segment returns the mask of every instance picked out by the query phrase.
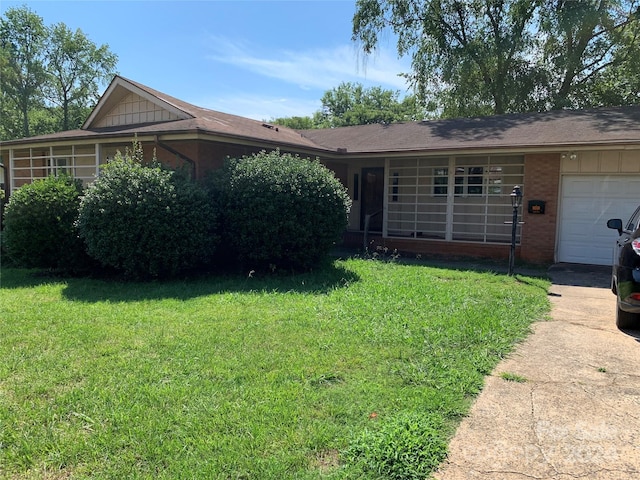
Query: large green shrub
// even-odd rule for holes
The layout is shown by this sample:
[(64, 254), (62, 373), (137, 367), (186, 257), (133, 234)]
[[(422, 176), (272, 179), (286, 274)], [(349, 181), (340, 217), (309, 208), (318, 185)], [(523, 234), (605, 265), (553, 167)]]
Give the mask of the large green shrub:
[(5, 226), (3, 237), (4, 246), (8, 255), (17, 265), (29, 268), (42, 268), (75, 271), (87, 268), (89, 264), (82, 241), (78, 237), (74, 224), (78, 211), (82, 186), (80, 181), (65, 175), (48, 177), (23, 186), (13, 192), (5, 208), (4, 216)]
[(224, 227), (227, 238), (246, 267), (255, 268), (271, 267), (293, 269), (307, 269), (317, 264), (340, 238), (346, 226), (351, 202), (346, 190), (332, 172), (318, 162), (275, 151), (264, 152), (229, 162), (222, 186), (223, 190), (225, 221)]
[(116, 269), (133, 278), (167, 277), (210, 262), (218, 240), (216, 232), (217, 216), (215, 208), (205, 190), (174, 172), (162, 168), (155, 162), (146, 167), (138, 162), (142, 155), (140, 145), (135, 142), (133, 155), (119, 155), (102, 169), (101, 174), (87, 189), (80, 206), (77, 225), (81, 236), (86, 243), (88, 253), (102, 264)]

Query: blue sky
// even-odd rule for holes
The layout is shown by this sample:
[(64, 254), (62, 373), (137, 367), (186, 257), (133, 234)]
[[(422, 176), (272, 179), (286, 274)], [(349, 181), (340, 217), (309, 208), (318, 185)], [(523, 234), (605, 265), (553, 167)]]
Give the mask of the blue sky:
[(409, 71), (409, 59), (397, 59), (394, 43), (390, 38), (375, 55), (365, 58), (351, 39), (351, 25), (356, 0), (300, 0), (278, 1), (267, 0), (137, 1), (44, 1), (16, 1), (0, 0), (0, 10), (26, 5), (42, 17), (46, 26), (63, 21), (70, 29), (80, 28), (94, 43), (107, 45), (119, 56), (118, 70), (121, 75), (183, 100), (203, 107), (262, 120), (285, 116), (308, 115), (319, 109), (323, 93), (345, 81), (407, 92), (406, 81), (397, 74)]

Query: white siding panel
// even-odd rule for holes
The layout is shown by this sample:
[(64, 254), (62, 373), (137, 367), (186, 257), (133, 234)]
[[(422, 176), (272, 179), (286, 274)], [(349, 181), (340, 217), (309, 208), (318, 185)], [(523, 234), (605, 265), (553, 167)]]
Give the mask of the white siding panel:
[(606, 227), (607, 219), (614, 218), (628, 219), (640, 202), (640, 176), (594, 176), (568, 175), (562, 179), (562, 195), (559, 228), (558, 250), (557, 255), (558, 261), (563, 262), (605, 265), (611, 265), (613, 247), (617, 234)]

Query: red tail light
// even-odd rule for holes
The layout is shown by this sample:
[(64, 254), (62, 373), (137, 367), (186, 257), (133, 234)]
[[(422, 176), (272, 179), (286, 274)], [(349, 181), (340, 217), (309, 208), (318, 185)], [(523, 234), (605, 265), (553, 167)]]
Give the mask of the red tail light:
[(632, 242), (632, 247), (636, 254), (639, 255), (640, 255), (640, 239), (634, 239)]

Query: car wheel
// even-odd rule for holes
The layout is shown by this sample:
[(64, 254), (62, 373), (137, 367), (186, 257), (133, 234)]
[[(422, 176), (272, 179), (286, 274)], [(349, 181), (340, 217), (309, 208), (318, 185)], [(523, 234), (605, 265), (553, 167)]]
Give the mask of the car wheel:
[(617, 308), (616, 325), (619, 329), (636, 329), (640, 328), (640, 315), (633, 313), (627, 312), (623, 310), (622, 311), (619, 306)]

